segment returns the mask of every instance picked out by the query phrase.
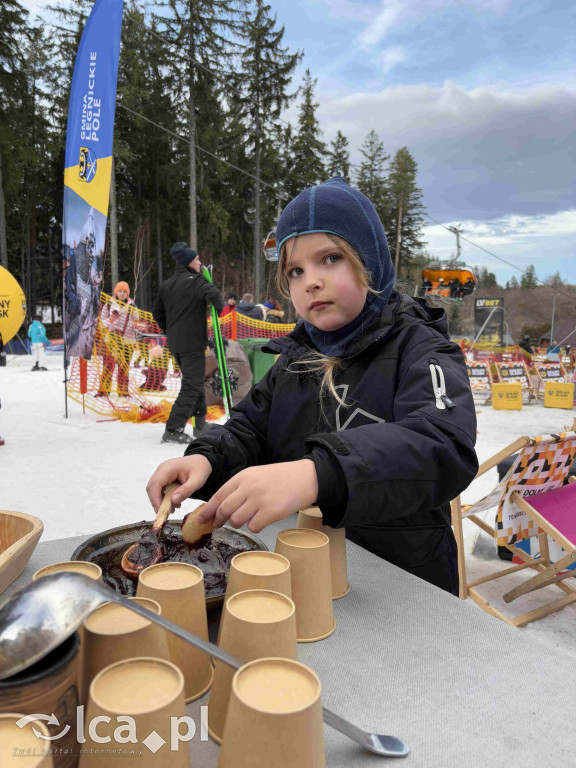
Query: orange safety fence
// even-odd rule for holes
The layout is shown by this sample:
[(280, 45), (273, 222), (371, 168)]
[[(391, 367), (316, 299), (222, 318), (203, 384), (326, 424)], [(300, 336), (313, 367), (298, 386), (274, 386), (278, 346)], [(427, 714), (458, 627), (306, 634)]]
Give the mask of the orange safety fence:
[[(180, 389), (181, 375), (175, 360), (169, 352), (166, 339), (150, 312), (137, 309), (134, 305), (126, 306), (107, 294), (102, 293), (94, 345), (90, 359), (71, 358), (67, 397), (103, 417), (138, 423), (151, 422), (166, 422), (173, 403)], [(269, 323), (252, 319), (234, 311), (219, 320), (223, 335), (230, 339), (271, 338), (286, 335), (295, 327), (291, 324)], [(221, 418), (225, 409), (217, 405), (208, 407), (207, 420), (212, 421)], [(208, 335), (212, 336), (212, 321), (208, 319)]]

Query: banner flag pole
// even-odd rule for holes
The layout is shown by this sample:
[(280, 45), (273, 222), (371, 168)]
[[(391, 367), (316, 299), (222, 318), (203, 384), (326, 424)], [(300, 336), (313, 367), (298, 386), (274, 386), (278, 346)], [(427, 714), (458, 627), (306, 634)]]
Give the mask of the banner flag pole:
[(118, 67), (123, 9), (123, 0), (96, 0), (82, 34), (75, 62), (70, 94), (66, 140), (62, 239), (63, 247), (63, 319), (65, 386), (67, 392), (67, 362), (72, 357), (90, 359), (97, 325), (103, 267), (103, 259), (110, 190)]

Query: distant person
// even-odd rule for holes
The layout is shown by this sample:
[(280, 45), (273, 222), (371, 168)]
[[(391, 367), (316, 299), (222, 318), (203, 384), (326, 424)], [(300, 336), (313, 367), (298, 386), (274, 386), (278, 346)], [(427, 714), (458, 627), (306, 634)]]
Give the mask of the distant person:
[(264, 305), (266, 309), (266, 316), (265, 320), (269, 323), (283, 323), (285, 314), (281, 306), (278, 301), (274, 300), (266, 301)]
[(44, 352), (46, 347), (51, 346), (47, 337), (45, 326), (42, 324), (40, 315), (35, 315), (34, 320), (31, 324), (28, 331), (28, 336), (31, 341), (31, 352), (36, 358), (32, 371), (44, 371), (48, 370), (45, 366), (40, 364), (45, 362)]
[(253, 319), (263, 321), (266, 313), (263, 305), (255, 304), (254, 301), (253, 295), (249, 293), (245, 293), (237, 306), (237, 312)]
[(117, 367), (117, 392), (120, 397), (129, 397), (129, 368), (136, 342), (136, 321), (138, 314), (134, 302), (130, 297), (130, 288), (128, 283), (120, 280), (114, 288), (113, 298), (109, 304), (105, 304), (102, 310), (100, 319), (103, 330), (103, 346), (104, 350), (99, 388), (96, 397), (106, 397), (110, 395), (114, 371)]
[(4, 350), (4, 345), (2, 335), (0, 331), (0, 367), (2, 367), (6, 366), (6, 353)]
[(472, 294), (475, 288), (475, 284), (474, 280), (471, 277), (467, 278), (466, 282), (462, 287), (462, 294), (464, 295), (468, 295)]
[(207, 318), (208, 304), (212, 304), (218, 313), (222, 311), (224, 304), (220, 291), (200, 274), (201, 268), (200, 258), (195, 250), (187, 247), (186, 242), (176, 242), (169, 252), (176, 263), (174, 274), (162, 284), (154, 304), (153, 315), (160, 328), (166, 333), (169, 349), (180, 369), (182, 377), (180, 391), (172, 407), (161, 442), (189, 443), (192, 438), (185, 431), (185, 426), (191, 417), (195, 417), (194, 437), (198, 437), (209, 429), (206, 423), (206, 404), (204, 392), (205, 354), (207, 343)]
[(559, 362), (561, 353), (561, 347), (559, 346), (557, 341), (552, 341), (546, 352), (545, 357), (547, 361), (554, 362)]
[(229, 292), (226, 297), (226, 303), (224, 307), (220, 313), (220, 317), (224, 317), (232, 312), (236, 310), (238, 301), (237, 295), (233, 292)]
[(534, 349), (530, 342), (530, 338), (527, 334), (522, 337), (522, 339), (519, 344), (520, 347), (526, 351), (530, 355), (534, 354)]

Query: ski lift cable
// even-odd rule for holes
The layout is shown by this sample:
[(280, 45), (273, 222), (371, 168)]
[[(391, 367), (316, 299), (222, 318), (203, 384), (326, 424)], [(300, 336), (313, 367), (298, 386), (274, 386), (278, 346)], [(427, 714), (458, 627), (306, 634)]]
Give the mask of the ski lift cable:
[[(260, 185), (268, 187), (273, 190), (276, 196), (285, 199), (289, 199), (289, 196), (282, 192), (272, 185), (260, 179), (230, 162), (207, 150), (195, 143), (195, 147), (200, 151), (214, 158), (245, 175), (257, 181)], [(119, 102), (118, 106), (130, 113), (142, 119), (174, 137), (189, 144), (189, 139), (178, 134), (164, 127), (147, 117), (124, 105)]]
[[(524, 269), (488, 250), (460, 234), (460, 239), (479, 249), (523, 274), (527, 274), (527, 269)], [(534, 279), (541, 284), (551, 288), (553, 292), (571, 299), (572, 301), (574, 299), (574, 295), (562, 292), (552, 286), (550, 286), (543, 280), (534, 275)], [(424, 212), (425, 217), (426, 216), (435, 223), (448, 231), (452, 232), (451, 228), (443, 224), (432, 217), (428, 213)]]
[[(233, 91), (240, 95), (239, 90), (230, 85), (226, 78), (232, 76), (233, 72), (227, 73), (223, 72), (221, 73), (207, 67), (195, 59), (194, 64), (207, 72), (225, 84), (229, 90)], [(131, 21), (142, 28), (155, 37), (173, 47), (177, 45), (176, 44), (150, 28), (135, 18), (131, 17), (129, 13), (125, 11), (126, 17)], [(293, 128), (292, 124), (280, 117), (275, 118), (288, 127)], [(192, 57), (185, 53), (182, 53), (183, 57), (191, 61)], [(256, 102), (248, 96), (249, 101), (253, 104), (257, 106)]]

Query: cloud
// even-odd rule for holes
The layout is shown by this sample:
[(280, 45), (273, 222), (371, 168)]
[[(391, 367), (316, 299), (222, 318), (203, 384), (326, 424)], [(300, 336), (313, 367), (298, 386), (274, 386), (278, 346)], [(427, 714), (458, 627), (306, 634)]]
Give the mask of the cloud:
[(559, 270), (564, 277), (574, 281), (575, 276), (573, 255), (576, 248), (576, 208), (549, 215), (535, 216), (507, 216), (489, 221), (480, 222), (472, 220), (455, 222), (445, 221), (443, 226), (432, 224), (425, 227), (424, 236), (427, 241), (427, 249), (431, 255), (444, 259), (454, 258), (456, 254), (456, 241), (454, 235), (443, 227), (448, 226), (461, 225), (465, 240), (461, 239), (462, 259), (470, 265), (481, 264), (507, 279), (517, 272), (508, 265), (473, 246), (472, 242), (522, 269), (533, 263), (540, 278)]
[(403, 48), (396, 46), (382, 51), (374, 60), (374, 64), (380, 69), (383, 74), (387, 73), (391, 70), (398, 64), (406, 60), (407, 56)]
[(576, 119), (576, 92), (565, 88), (547, 86), (519, 91), (485, 88), (467, 90), (447, 81), (442, 87), (423, 85), (391, 87), (375, 93), (357, 93), (341, 98), (320, 98), (319, 119), (329, 141), (339, 129), (350, 141), (353, 162), (359, 163), (358, 149), (369, 131), (374, 128), (383, 141), (387, 152), (392, 153), (402, 146), (408, 147), (418, 163), (418, 184), (423, 189), (425, 205), (435, 218), (493, 220), (502, 216), (530, 216), (555, 213), (570, 208), (576, 198), (575, 183), (576, 135), (573, 130)]
[(371, 18), (367, 20), (366, 26), (357, 37), (357, 42), (361, 49), (368, 51), (378, 45), (391, 33), (405, 33), (412, 28), (418, 26), (432, 17), (437, 18), (440, 14), (467, 11), (471, 13), (484, 15), (488, 14), (500, 16), (504, 15), (508, 8), (511, 0), (461, 0), (457, 4), (452, 0), (420, 0), (416, 8), (415, 3), (405, 2), (398, 0), (381, 0), (379, 11), (372, 10)]

